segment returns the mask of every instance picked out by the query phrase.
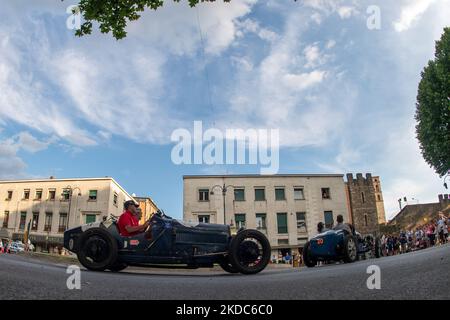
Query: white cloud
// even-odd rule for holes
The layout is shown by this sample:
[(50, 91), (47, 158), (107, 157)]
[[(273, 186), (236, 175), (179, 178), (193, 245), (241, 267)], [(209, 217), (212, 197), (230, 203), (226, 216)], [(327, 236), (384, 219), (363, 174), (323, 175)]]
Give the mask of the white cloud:
[(238, 31), (237, 19), (243, 17), (249, 13), (256, 0), (238, 0), (227, 3), (220, 1), (212, 3), (202, 3), (191, 9), (186, 1), (181, 1), (179, 4), (172, 1), (165, 2), (163, 7), (159, 8), (157, 11), (149, 10), (142, 15), (141, 19), (136, 22), (129, 25), (128, 29), (130, 37), (136, 37), (145, 41), (150, 41), (158, 44), (158, 47), (166, 48), (171, 52), (179, 55), (188, 54), (192, 54), (201, 46), (200, 30), (205, 40), (205, 52), (216, 55), (220, 53), (231, 45), (235, 39)]
[(34, 153), (47, 149), (50, 144), (53, 141), (41, 141), (36, 138), (28, 132), (24, 131), (26, 132), (20, 132), (17, 136), (18, 140), (17, 142), (18, 146), (26, 151), (33, 153)]
[(293, 90), (303, 90), (322, 82), (325, 76), (325, 72), (316, 70), (309, 73), (295, 74), (287, 74), (282, 78), (287, 87)]
[(394, 27), (397, 32), (402, 32), (408, 30), (412, 26), (414, 22), (418, 21), (422, 16), (435, 1), (436, 0), (408, 0), (405, 5), (401, 9), (401, 14), (400, 18), (393, 23)]
[(343, 6), (338, 8), (338, 12), (339, 16), (343, 19), (347, 19), (354, 15), (358, 13), (356, 9), (354, 7), (348, 6)]

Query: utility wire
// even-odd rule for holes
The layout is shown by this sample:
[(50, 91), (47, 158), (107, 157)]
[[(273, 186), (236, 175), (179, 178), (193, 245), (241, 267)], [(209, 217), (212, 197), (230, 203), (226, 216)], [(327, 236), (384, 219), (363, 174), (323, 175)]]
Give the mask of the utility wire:
[[(209, 102), (211, 110), (212, 111), (214, 111), (214, 107), (213, 107), (211, 90), (208, 69), (206, 61), (204, 40), (201, 28), (200, 20), (199, 15), (198, 6), (195, 6), (197, 19), (198, 27), (200, 38), (201, 45), (202, 49), (201, 52), (204, 64), (205, 74), (206, 79), (207, 83), (207, 87)], [(215, 121), (213, 121), (213, 126), (215, 125)]]

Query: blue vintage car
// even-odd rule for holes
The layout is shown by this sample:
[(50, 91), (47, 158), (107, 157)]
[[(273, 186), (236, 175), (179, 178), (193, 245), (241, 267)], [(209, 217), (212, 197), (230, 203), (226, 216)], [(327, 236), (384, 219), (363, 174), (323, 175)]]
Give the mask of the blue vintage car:
[(129, 266), (163, 267), (170, 268), (178, 267), (187, 268), (212, 267), (216, 262), (226, 271), (232, 273), (254, 274), (263, 270), (267, 265), (270, 259), (271, 247), (265, 235), (256, 230), (247, 229), (238, 231), (236, 235), (232, 235), (229, 226), (225, 225), (200, 223), (192, 224), (174, 219), (159, 211), (150, 218), (151, 231), (128, 237), (120, 236), (115, 220), (87, 224), (65, 231), (64, 236), (64, 247), (76, 254), (81, 264), (90, 270), (99, 271), (107, 270), (118, 272)]
[(382, 254), (381, 241), (370, 234), (363, 237), (351, 227), (349, 228), (353, 231), (351, 233), (345, 230), (329, 230), (315, 236), (306, 243), (303, 249), (303, 259), (306, 266), (311, 267), (316, 266), (318, 261), (343, 261), (347, 263), (353, 262), (361, 258), (374, 257), (379, 258)]

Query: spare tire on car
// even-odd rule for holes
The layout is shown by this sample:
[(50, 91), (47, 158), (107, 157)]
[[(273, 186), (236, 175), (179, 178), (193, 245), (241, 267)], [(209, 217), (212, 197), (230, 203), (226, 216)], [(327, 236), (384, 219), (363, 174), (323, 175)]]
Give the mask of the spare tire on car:
[(270, 260), (271, 250), (270, 243), (264, 234), (256, 230), (249, 229), (238, 232), (232, 239), (229, 250), (229, 261), (232, 267), (239, 272), (245, 274), (255, 274), (261, 271), (266, 267)]
[(116, 263), (118, 255), (118, 243), (106, 229), (98, 227), (89, 229), (82, 233), (79, 239), (79, 249), (77, 253), (77, 256), (81, 264), (89, 270), (98, 271), (104, 271), (105, 269), (114, 268), (114, 264)]

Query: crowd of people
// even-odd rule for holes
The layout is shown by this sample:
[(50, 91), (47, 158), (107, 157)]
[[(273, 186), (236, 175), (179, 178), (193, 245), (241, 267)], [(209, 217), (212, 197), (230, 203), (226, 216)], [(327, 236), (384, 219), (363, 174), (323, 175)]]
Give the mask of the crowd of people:
[(403, 230), (396, 234), (382, 235), (381, 239), (384, 255), (394, 255), (438, 245), (446, 244), (449, 239), (449, 235), (450, 217), (446, 217), (441, 211), (438, 219), (432, 220), (428, 223), (412, 230)]

